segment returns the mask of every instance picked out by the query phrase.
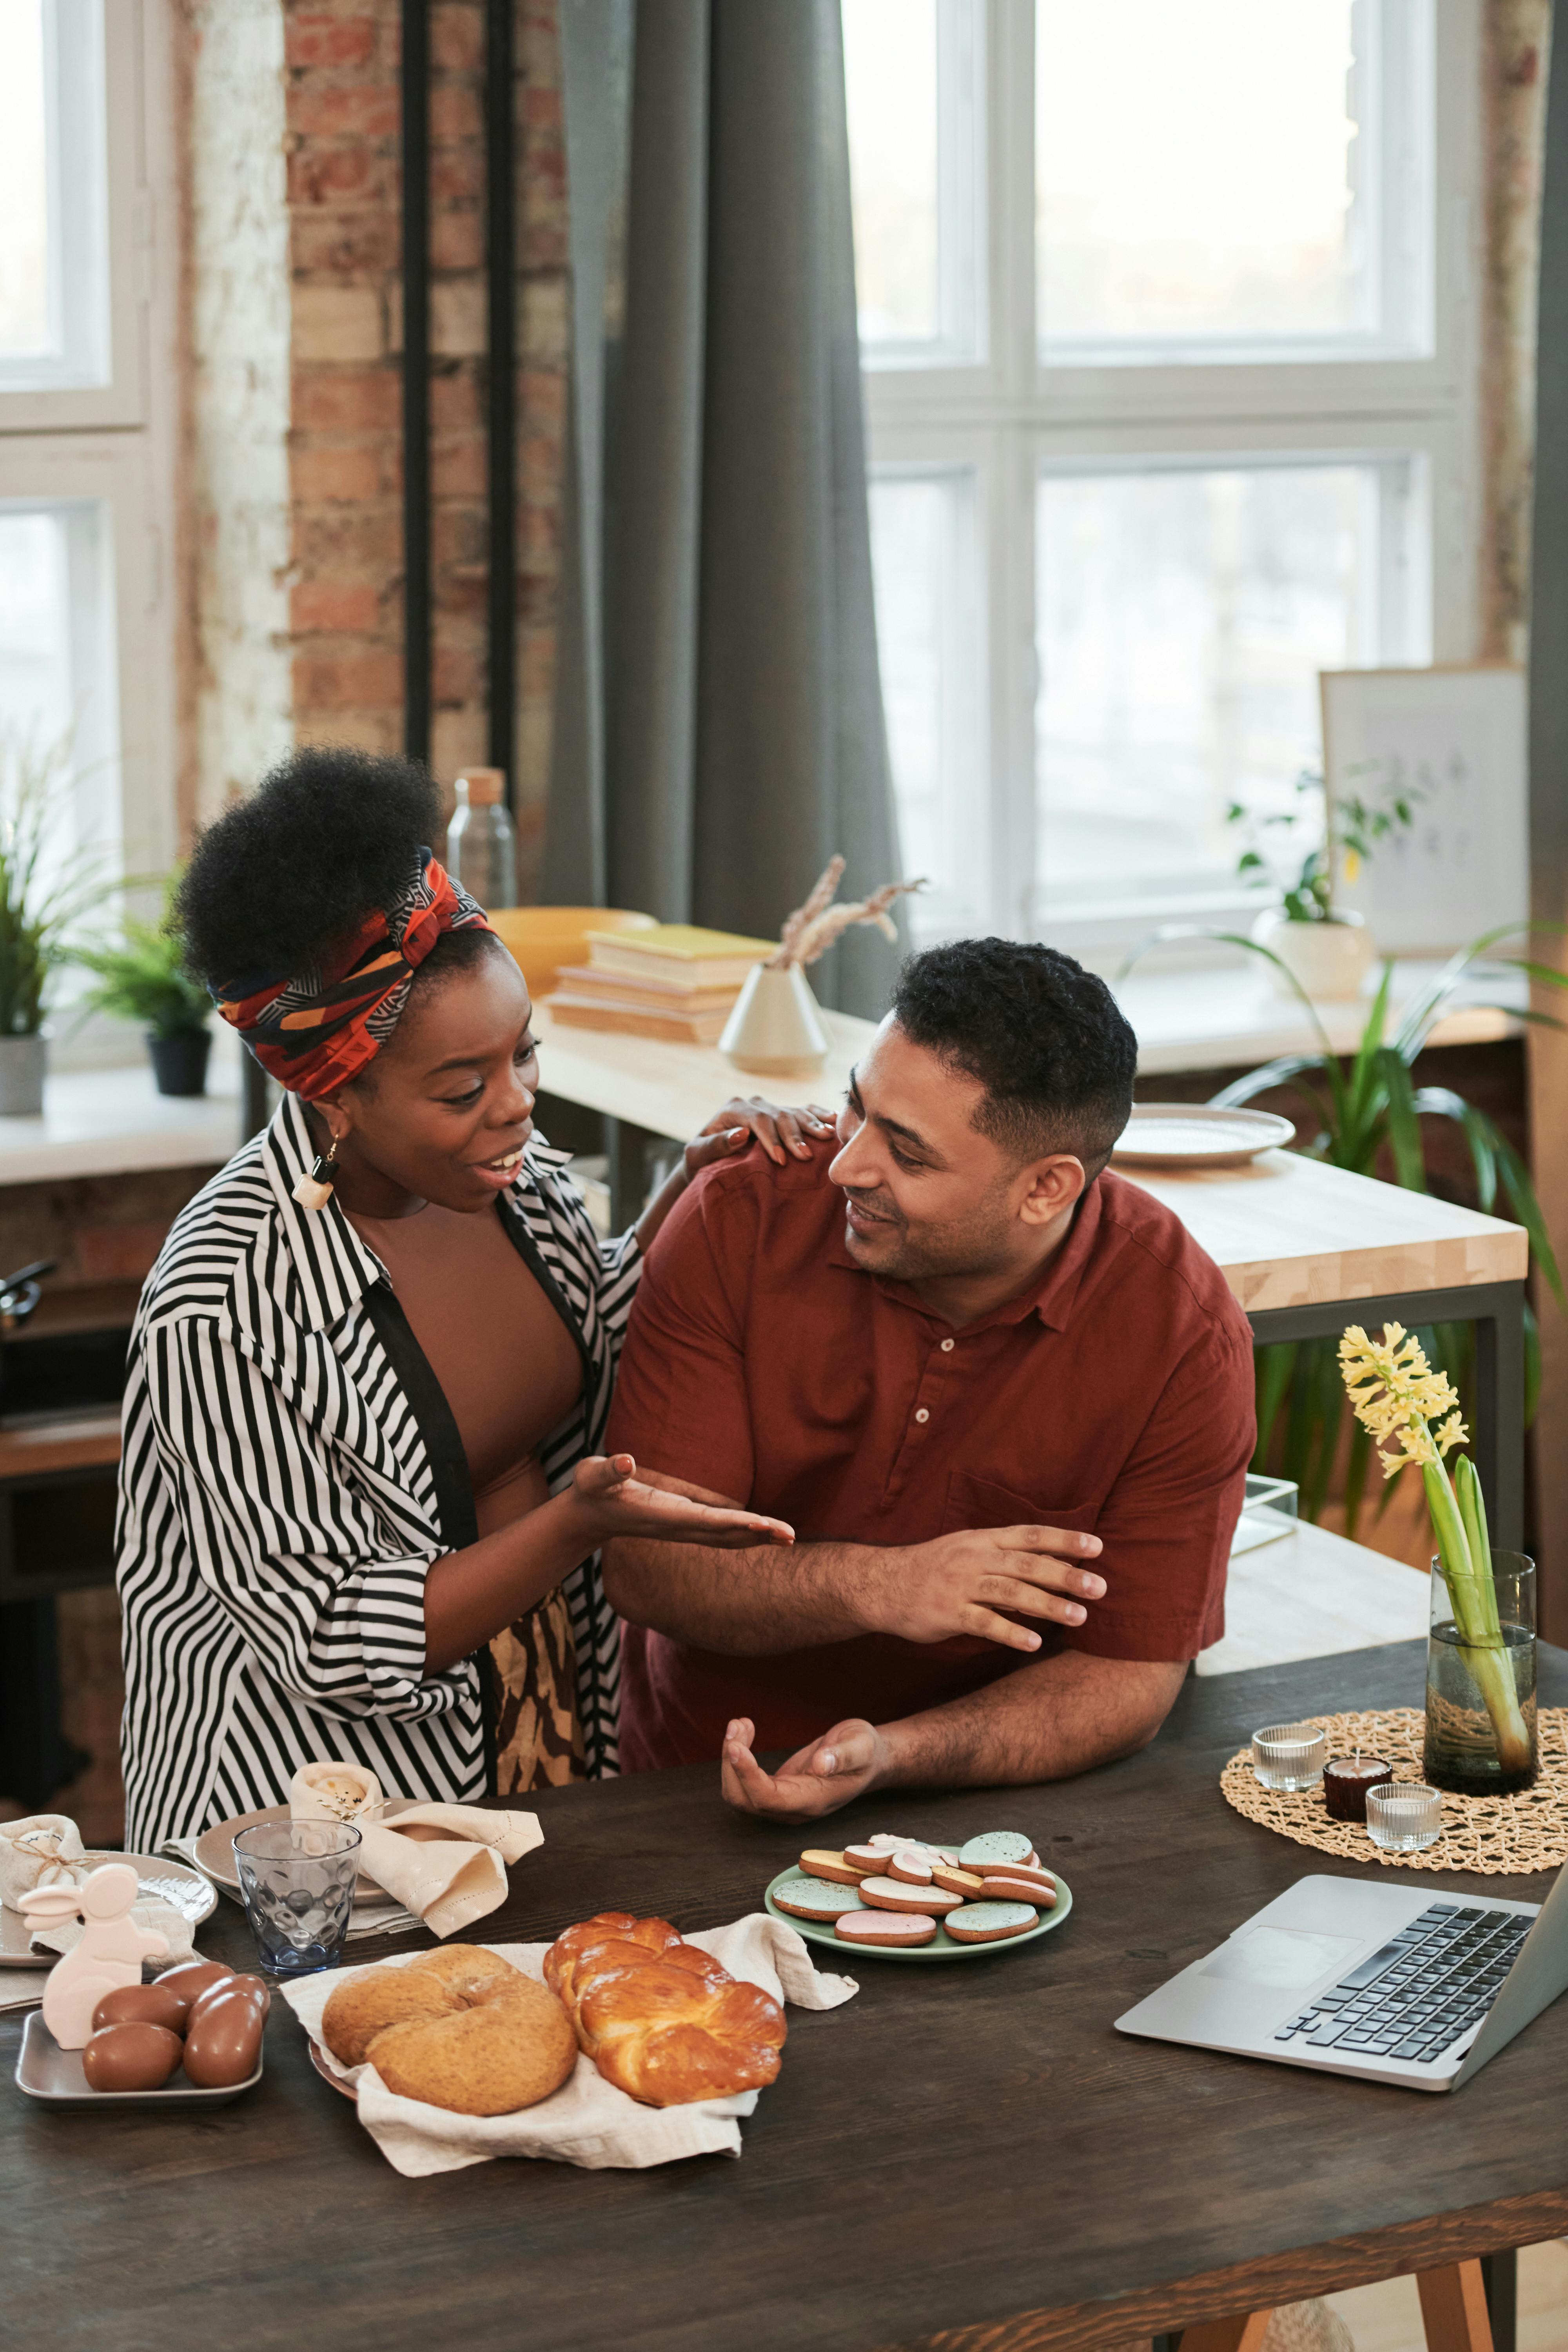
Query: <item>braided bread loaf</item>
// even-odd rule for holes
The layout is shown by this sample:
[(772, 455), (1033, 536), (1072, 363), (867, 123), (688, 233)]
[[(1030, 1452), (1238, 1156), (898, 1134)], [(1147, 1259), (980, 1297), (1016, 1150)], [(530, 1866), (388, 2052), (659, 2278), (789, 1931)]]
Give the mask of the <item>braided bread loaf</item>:
[(668, 1922), (620, 1914), (602, 1914), (564, 1932), (545, 1957), (545, 1979), (566, 2005), (581, 2046), (605, 2078), (644, 2104), (663, 2106), (763, 2087), (777, 2078), (786, 2028), (781, 2006), (760, 1988), (735, 1979), (710, 1956), (683, 1940)]

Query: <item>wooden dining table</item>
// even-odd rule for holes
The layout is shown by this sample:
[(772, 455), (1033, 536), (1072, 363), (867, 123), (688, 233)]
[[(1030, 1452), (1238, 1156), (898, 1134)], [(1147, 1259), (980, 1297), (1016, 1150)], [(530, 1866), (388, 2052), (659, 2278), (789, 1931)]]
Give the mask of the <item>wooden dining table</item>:
[[(40, 2113), (9, 2084), (21, 2021), (0, 2018), (0, 2340), (30, 2352), (1077, 2352), (1190, 2328), (1189, 2348), (1242, 2340), (1212, 2322), (1412, 2271), (1461, 2278), (1452, 2266), (1568, 2229), (1568, 2001), (1557, 2003), (1459, 2094), (1438, 2096), (1118, 2035), (1115, 2017), (1308, 1871), (1373, 1874), (1379, 1864), (1331, 1862), (1233, 1813), (1218, 1790), (1220, 1768), (1257, 1724), (1332, 1709), (1422, 1703), (1420, 1643), (1187, 1682), (1158, 1740), (1134, 1759), (1054, 1787), (871, 1797), (831, 1819), (834, 1841), (884, 1828), (952, 1843), (988, 1827), (1022, 1827), (1073, 1890), (1071, 1916), (1041, 1939), (936, 1968), (845, 1955), (859, 1993), (831, 2012), (791, 2011), (782, 2074), (742, 2126), (742, 2153), (628, 2172), (510, 2159), (413, 2180), (396, 2174), (308, 2058), (304, 2033), (284, 2003), (274, 2002), (260, 2085), (215, 2112)], [(739, 1817), (721, 1804), (715, 1768), (697, 1767), (538, 1794), (546, 1843), (512, 1870), (508, 1901), (474, 1936), (536, 1942), (606, 1906), (658, 1914), (693, 1930), (759, 1909), (764, 1885), (816, 1832)], [(1543, 1898), (1549, 1878), (1476, 1878), (1412, 1874), (1424, 1891)], [(226, 1902), (198, 1934), (201, 1950), (244, 1964), (252, 1957), (242, 1916)], [(1542, 1652), (1542, 1697), (1568, 1702), (1568, 1654)], [(353, 1963), (429, 1941), (423, 1930), (350, 1949)]]

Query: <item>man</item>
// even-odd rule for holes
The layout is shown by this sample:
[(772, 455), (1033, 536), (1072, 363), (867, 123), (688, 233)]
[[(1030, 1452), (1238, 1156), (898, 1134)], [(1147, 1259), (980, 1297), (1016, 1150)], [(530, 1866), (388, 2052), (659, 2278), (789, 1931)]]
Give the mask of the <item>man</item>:
[[(1022, 1784), (1067, 1776), (1133, 1751), (1155, 1736), (1192, 1658), (1222, 1632), (1223, 1581), (1254, 1437), (1250, 1333), (1221, 1275), (1170, 1211), (1105, 1167), (1131, 1106), (1136, 1041), (1105, 984), (1049, 948), (987, 940), (940, 947), (912, 959), (839, 1115), (837, 1150), (747, 1155), (704, 1174), (677, 1206), (653, 1251), (632, 1317), (608, 1441), (653, 1474), (794, 1524), (795, 1547), (711, 1554), (676, 1543), (619, 1541), (605, 1556), (605, 1593), (626, 1620), (621, 1760), (635, 1770), (721, 1755), (723, 1791), (736, 1807), (804, 1821), (879, 1786)], [(756, 1749), (795, 1750), (771, 1775)]]

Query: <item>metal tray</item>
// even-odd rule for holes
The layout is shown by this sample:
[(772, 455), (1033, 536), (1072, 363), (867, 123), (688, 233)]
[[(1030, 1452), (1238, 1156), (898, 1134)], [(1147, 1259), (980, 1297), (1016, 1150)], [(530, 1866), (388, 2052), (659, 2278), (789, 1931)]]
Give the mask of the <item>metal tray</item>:
[(204, 2089), (187, 2083), (181, 2071), (163, 2088), (138, 2092), (109, 2093), (93, 2090), (86, 2081), (80, 2050), (63, 2051), (37, 2011), (26, 2015), (15, 2074), (16, 2083), (23, 2094), (44, 2106), (65, 2112), (106, 2111), (155, 2107), (210, 2107), (232, 2102), (260, 2081), (265, 2068), (259, 2056), (255, 2073), (241, 2084)]

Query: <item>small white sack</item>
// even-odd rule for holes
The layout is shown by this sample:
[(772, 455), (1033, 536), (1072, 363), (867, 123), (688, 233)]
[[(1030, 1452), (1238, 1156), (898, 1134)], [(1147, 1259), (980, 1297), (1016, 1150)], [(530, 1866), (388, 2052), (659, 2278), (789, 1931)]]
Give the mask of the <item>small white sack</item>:
[(64, 1815), (39, 1813), (0, 1824), (0, 1906), (19, 1912), (22, 1894), (40, 1886), (79, 1885), (86, 1874), (84, 1847), (76, 1822)]

